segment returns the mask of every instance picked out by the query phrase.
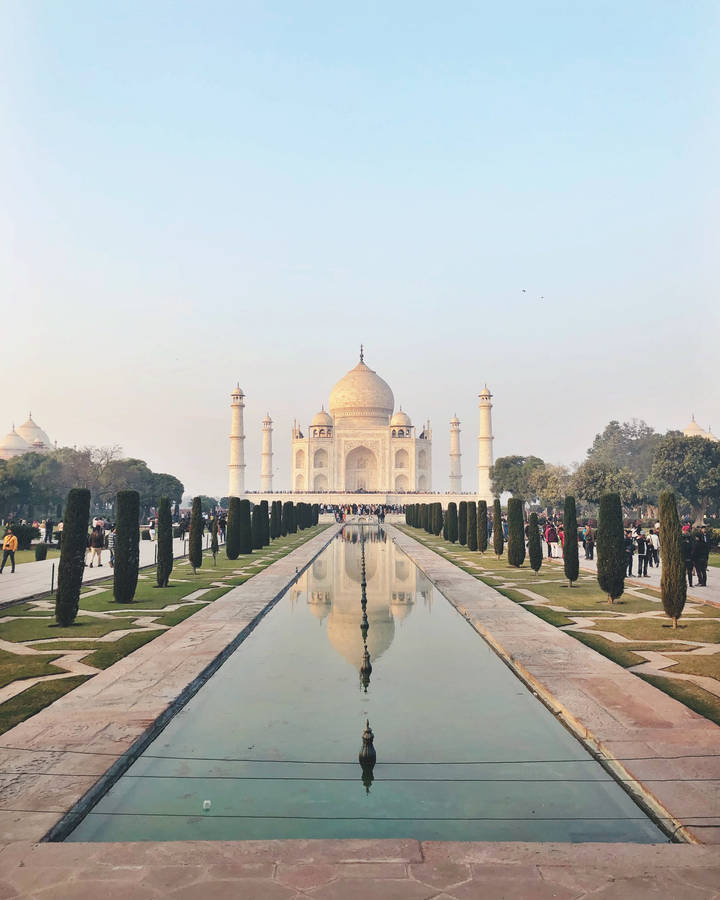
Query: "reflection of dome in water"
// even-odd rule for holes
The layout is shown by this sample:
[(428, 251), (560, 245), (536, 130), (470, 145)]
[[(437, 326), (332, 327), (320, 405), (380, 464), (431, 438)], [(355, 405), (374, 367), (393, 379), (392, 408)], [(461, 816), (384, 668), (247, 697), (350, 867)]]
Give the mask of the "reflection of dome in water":
[(327, 617), (332, 607), (331, 595), (329, 591), (313, 591), (307, 594), (307, 603), (310, 610), (315, 617), (321, 621)]
[[(361, 556), (358, 548), (358, 553), (347, 552), (345, 556), (345, 571), (348, 577), (354, 582), (360, 585), (362, 580), (362, 569)], [(377, 569), (378, 545), (367, 543), (365, 545), (366, 569), (366, 581), (369, 583), (371, 579), (375, 576)]]
[[(327, 631), (329, 640), (336, 651), (357, 671), (362, 664), (363, 646), (360, 625), (362, 612), (358, 598), (356, 609), (351, 610), (339, 609), (334, 603), (328, 620)], [(367, 642), (372, 661), (379, 659), (390, 646), (394, 638), (395, 628), (394, 620), (388, 607), (376, 606), (368, 602), (367, 611), (369, 626)]]
[(406, 618), (410, 612), (415, 601), (414, 594), (408, 592), (400, 591), (398, 592), (393, 592), (391, 603), (391, 610), (395, 621), (399, 622)]

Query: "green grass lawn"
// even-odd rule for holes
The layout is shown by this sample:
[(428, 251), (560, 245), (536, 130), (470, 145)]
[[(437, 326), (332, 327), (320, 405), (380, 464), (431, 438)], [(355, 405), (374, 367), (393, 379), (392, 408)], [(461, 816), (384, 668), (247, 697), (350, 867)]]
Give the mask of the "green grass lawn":
[(108, 644), (97, 644), (95, 651), (83, 658), (83, 662), (87, 665), (103, 669), (107, 668), (116, 662), (163, 633), (162, 629), (153, 631), (142, 631), (135, 634), (126, 635), (118, 640)]
[(62, 628), (56, 624), (54, 616), (48, 618), (18, 619), (0, 624), (0, 638), (7, 641), (18, 642), (34, 641), (45, 639), (79, 637), (101, 637), (115, 630), (125, 630), (137, 627), (122, 617), (108, 620), (79, 615), (73, 625), (68, 627)]
[(720, 705), (716, 696), (700, 687), (688, 682), (659, 676), (637, 673), (639, 677), (661, 690), (699, 714), (720, 725)]
[(720, 652), (710, 655), (696, 655), (680, 659), (677, 665), (671, 667), (668, 671), (705, 676), (720, 680)]
[(600, 631), (613, 632), (634, 640), (650, 641), (654, 640), (663, 641), (674, 639), (715, 643), (720, 643), (720, 622), (711, 622), (695, 621), (681, 618), (677, 629), (673, 629), (671, 620), (667, 618), (660, 619), (656, 618), (635, 619), (625, 620), (615, 618), (611, 619), (596, 619), (595, 628)]
[(37, 656), (25, 655), (19, 655), (0, 649), (0, 688), (17, 680), (62, 673), (64, 670), (51, 664), (51, 662), (62, 654)]
[[(15, 554), (15, 559), (16, 565), (23, 564), (36, 561), (35, 551), (34, 547), (29, 550), (18, 550)], [(53, 548), (49, 548), (47, 552), (47, 559), (54, 559), (59, 558), (60, 553), (59, 549)], [(5, 571), (7, 571), (9, 561), (7, 562)]]
[(36, 684), (0, 705), (0, 735), (51, 704), (60, 697), (69, 692), (93, 676), (69, 676), (65, 678)]

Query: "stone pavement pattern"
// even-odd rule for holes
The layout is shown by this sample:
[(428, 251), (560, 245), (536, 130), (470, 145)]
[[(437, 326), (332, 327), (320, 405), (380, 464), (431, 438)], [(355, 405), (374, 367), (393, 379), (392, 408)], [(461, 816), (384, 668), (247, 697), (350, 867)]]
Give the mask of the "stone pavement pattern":
[(699, 842), (720, 843), (720, 728), (642, 680), (526, 610), (420, 542), (389, 525), (388, 533), (455, 607), (566, 724), (607, 759), (624, 779), (634, 780), (647, 801), (658, 805), (657, 814), (673, 818), (676, 826), (683, 825), (686, 835)]
[(135, 843), (125, 844), (14, 844), (0, 850), (0, 897), (45, 900), (153, 900), (167, 897), (183, 900), (295, 900), (457, 900), (511, 898), (570, 900), (593, 897), (603, 900), (662, 898), (705, 900), (720, 897), (720, 861), (715, 848), (684, 845), (469, 843), (420, 843), (413, 840)]

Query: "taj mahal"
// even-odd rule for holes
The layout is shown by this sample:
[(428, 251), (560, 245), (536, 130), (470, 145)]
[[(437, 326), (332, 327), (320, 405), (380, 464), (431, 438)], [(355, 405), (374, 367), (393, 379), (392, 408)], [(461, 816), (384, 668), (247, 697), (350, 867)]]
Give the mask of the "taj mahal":
[[(388, 383), (366, 364), (362, 346), (359, 362), (336, 383), (330, 392), (327, 410), (323, 407), (306, 427), (293, 423), (291, 435), (292, 447), (291, 479), (292, 491), (310, 502), (348, 502), (348, 496), (358, 495), (358, 502), (387, 503), (406, 503), (408, 494), (413, 494), (413, 502), (422, 502), (417, 495), (430, 494), (435, 501), (439, 495), (432, 482), (432, 431), (429, 420), (416, 427), (409, 414), (400, 407), (396, 411), (394, 394)], [(478, 472), (477, 490), (466, 493), (490, 503), (493, 499), (490, 474), (493, 462), (492, 395), (486, 386), (479, 395)], [(245, 395), (238, 385), (231, 395), (231, 422), (228, 496), (246, 496), (243, 411)], [(273, 423), (268, 413), (262, 423), (262, 444), (259, 494), (265, 499), (273, 494)], [(454, 415), (450, 421), (450, 476), (446, 499), (462, 494), (460, 420)]]

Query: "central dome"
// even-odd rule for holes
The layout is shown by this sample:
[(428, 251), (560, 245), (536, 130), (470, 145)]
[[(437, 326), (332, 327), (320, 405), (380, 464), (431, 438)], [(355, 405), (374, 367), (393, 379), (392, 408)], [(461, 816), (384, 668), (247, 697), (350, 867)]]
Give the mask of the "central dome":
[(331, 392), (329, 404), (331, 416), (335, 419), (360, 419), (363, 424), (370, 424), (367, 419), (377, 419), (379, 424), (387, 425), (394, 408), (394, 396), (388, 384), (361, 360), (358, 364), (336, 383)]

